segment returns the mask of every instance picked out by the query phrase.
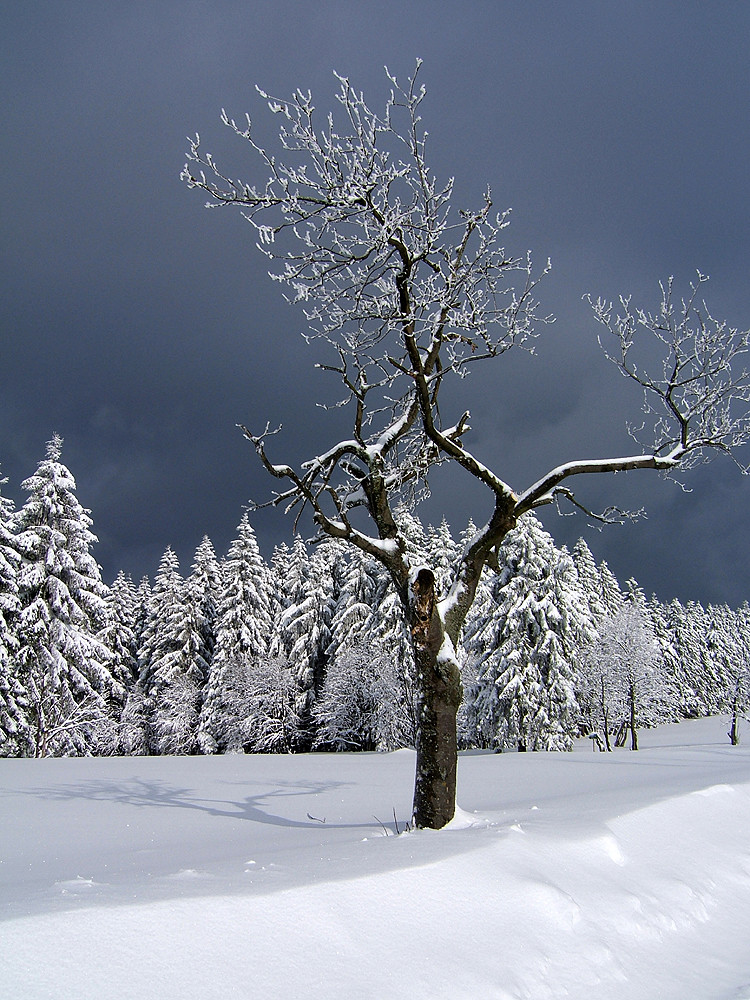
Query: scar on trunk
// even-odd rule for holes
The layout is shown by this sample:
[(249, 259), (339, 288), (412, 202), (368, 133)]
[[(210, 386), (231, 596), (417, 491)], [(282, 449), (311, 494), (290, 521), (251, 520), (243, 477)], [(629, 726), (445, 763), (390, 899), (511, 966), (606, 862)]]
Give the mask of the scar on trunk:
[(423, 566), (419, 571), (412, 585), (414, 596), (412, 622), (412, 634), (414, 643), (417, 647), (426, 648), (431, 645), (435, 638), (435, 631), (433, 620), (435, 601), (435, 577), (432, 571)]

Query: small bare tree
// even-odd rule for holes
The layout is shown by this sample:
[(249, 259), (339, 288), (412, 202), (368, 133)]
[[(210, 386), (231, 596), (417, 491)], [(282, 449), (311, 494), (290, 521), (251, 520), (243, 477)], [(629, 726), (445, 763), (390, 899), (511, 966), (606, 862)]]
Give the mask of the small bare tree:
[[(384, 563), (407, 613), (416, 664), (419, 725), (413, 819), (418, 827), (441, 828), (455, 814), (456, 716), (462, 693), (456, 647), (483, 568), (521, 514), (564, 497), (579, 505), (568, 484), (574, 476), (653, 468), (671, 474), (718, 450), (727, 452), (747, 441), (749, 377), (732, 366), (748, 348), (748, 336), (713, 320), (697, 303), (700, 276), (687, 302), (675, 306), (669, 281), (657, 314), (632, 311), (627, 299), (620, 317), (603, 301), (592, 302), (595, 316), (612, 336), (608, 355), (622, 373), (642, 387), (654, 436), (638, 455), (564, 463), (520, 493), (505, 482), (465, 445), (469, 411), (450, 416), (440, 407), (447, 381), (465, 378), (474, 364), (496, 360), (512, 347), (525, 345), (541, 321), (530, 257), (508, 254), (502, 245), (509, 214), (495, 214), (489, 189), (476, 211), (454, 210), (452, 181), (440, 184), (429, 169), (420, 112), (425, 90), (418, 83), (419, 66), (404, 88), (389, 74), (391, 91), (382, 116), (373, 112), (347, 79), (339, 77), (338, 102), (343, 129), (330, 116), (318, 118), (310, 94), (298, 91), (287, 101), (260, 94), (280, 121), (278, 154), (255, 140), (250, 117), (241, 125), (223, 113), (223, 123), (248, 145), (260, 183), (247, 183), (224, 174), (196, 136), (190, 143), (182, 179), (208, 196), (208, 205), (238, 207), (255, 230), (258, 248), (271, 261), (272, 275), (304, 309), (308, 340), (318, 339), (322, 354), (318, 367), (338, 378), (343, 392), (337, 405), (351, 409), (351, 433), (297, 468), (272, 461), (268, 451), (272, 432), (243, 429), (269, 474), (284, 484), (269, 502), (300, 514), (308, 508), (321, 533), (346, 540)], [(438, 594), (432, 569), (412, 564), (398, 504), (405, 491), (420, 492), (433, 468), (451, 461), (487, 489), (487, 521), (464, 545), (445, 595)], [(644, 337), (663, 348), (664, 361), (656, 376), (648, 376), (635, 359)], [(598, 516), (611, 521), (620, 513), (612, 508)]]
[(599, 626), (597, 638), (584, 651), (581, 680), (591, 708), (590, 717), (601, 725), (606, 749), (612, 751), (610, 736), (614, 724), (621, 734), (623, 745), (629, 731), (632, 750), (638, 750), (638, 728), (644, 725), (652, 725), (671, 719), (676, 694), (664, 675), (662, 657), (654, 631), (642, 609), (627, 603), (620, 611), (603, 619)]
[(729, 685), (730, 730), (727, 734), (733, 747), (740, 744), (740, 720), (748, 721), (746, 715), (748, 708), (748, 695), (750, 687), (750, 672), (747, 661), (743, 658), (739, 658), (726, 665)]

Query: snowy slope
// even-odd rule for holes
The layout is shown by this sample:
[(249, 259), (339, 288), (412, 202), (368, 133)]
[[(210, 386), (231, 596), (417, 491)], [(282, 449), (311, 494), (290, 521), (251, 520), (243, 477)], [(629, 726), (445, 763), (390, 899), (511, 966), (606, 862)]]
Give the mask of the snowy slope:
[(0, 998), (223, 998), (480, 998), (637, 997), (641, 1000), (750, 1000), (750, 750), (728, 745), (725, 720), (700, 720), (644, 734), (640, 753), (594, 754), (586, 743), (572, 754), (468, 754), (459, 762), (460, 815), (447, 831), (384, 836), (409, 816), (414, 754), (0, 761)]

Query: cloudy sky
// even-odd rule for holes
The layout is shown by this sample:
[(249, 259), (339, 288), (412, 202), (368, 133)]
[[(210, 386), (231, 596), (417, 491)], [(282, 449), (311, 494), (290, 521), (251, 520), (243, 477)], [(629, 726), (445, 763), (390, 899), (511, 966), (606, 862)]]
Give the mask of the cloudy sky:
[[(350, 77), (378, 108), (388, 95), (383, 65), (405, 78), (420, 56), (428, 97), (423, 109), (436, 174), (456, 177), (459, 201), (473, 205), (489, 182), (497, 207), (513, 207), (508, 248), (553, 261), (553, 272), (540, 291), (544, 308), (558, 317), (537, 343), (537, 356), (503, 357), (494, 372), (465, 386), (474, 426), (471, 447), (518, 490), (561, 461), (632, 452), (624, 422), (637, 416), (640, 400), (601, 358), (584, 293), (619, 295), (656, 307), (659, 279), (673, 275), (684, 290), (698, 268), (712, 277), (705, 296), (714, 313), (743, 328), (750, 325), (750, 195), (748, 191), (750, 5), (737, 0), (514, 2), (326, 2), (191, 0), (105, 4), (80, 0), (3, 4), (0, 33), (3, 80), (2, 291), (0, 298), (0, 472), (10, 479), (3, 492), (22, 503), (21, 481), (33, 472), (53, 432), (65, 437), (63, 459), (77, 478), (80, 502), (92, 509), (105, 579), (122, 567), (136, 578), (153, 572), (166, 545), (175, 548), (186, 571), (204, 533), (224, 552), (247, 500), (267, 497), (269, 484), (235, 425), (285, 424), (277, 458), (296, 461), (330, 443), (331, 428), (315, 403), (329, 391), (298, 334), (303, 322), (268, 280), (249, 227), (237, 214), (204, 211), (202, 197), (178, 181), (189, 135), (197, 132), (235, 175), (253, 178), (245, 150), (218, 122), (222, 106), (233, 116), (264, 115), (253, 85), (285, 98), (296, 87), (311, 88), (319, 108), (332, 106), (335, 70)], [(630, 575), (660, 597), (739, 603), (750, 596), (750, 483), (725, 459), (693, 473), (688, 495), (649, 471), (584, 483), (579, 496), (588, 503), (647, 507), (649, 520), (597, 532), (581, 518), (543, 518), (559, 542), (573, 543), (581, 533), (624, 582)], [(445, 512), (455, 529), (487, 515), (487, 498), (440, 479), (424, 518), (435, 521)], [(280, 512), (253, 516), (264, 553), (292, 530)]]

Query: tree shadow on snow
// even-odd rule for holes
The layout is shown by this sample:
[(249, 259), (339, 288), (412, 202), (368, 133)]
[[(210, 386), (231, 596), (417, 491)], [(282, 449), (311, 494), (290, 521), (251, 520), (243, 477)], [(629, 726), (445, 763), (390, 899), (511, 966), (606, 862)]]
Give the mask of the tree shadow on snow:
[(275, 781), (268, 790), (236, 800), (199, 797), (194, 789), (175, 786), (161, 780), (149, 780), (134, 777), (125, 781), (117, 780), (89, 780), (74, 784), (59, 784), (51, 787), (21, 790), (21, 794), (52, 800), (84, 800), (114, 803), (142, 808), (170, 808), (200, 811), (214, 817), (221, 817), (289, 828), (318, 828), (323, 824), (330, 828), (347, 829), (372, 828), (372, 822), (364, 823), (329, 822), (325, 816), (315, 816), (305, 810), (306, 820), (295, 819), (269, 810), (270, 802), (295, 797), (308, 797), (312, 799), (324, 793), (336, 791), (348, 786), (349, 782), (307, 780)]

